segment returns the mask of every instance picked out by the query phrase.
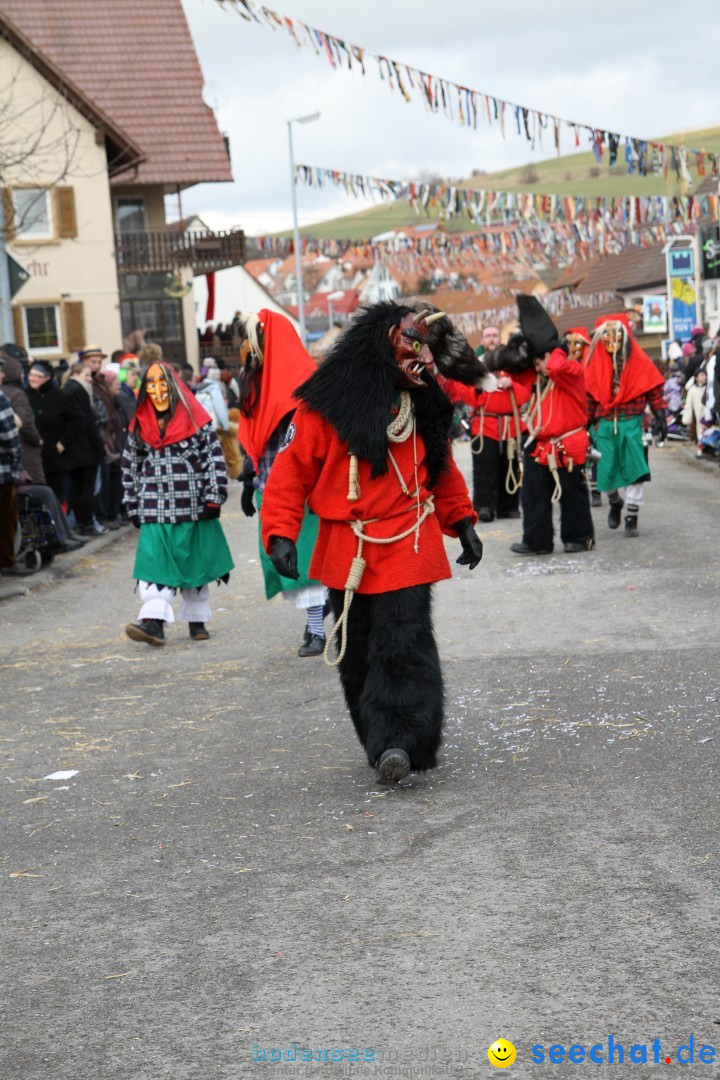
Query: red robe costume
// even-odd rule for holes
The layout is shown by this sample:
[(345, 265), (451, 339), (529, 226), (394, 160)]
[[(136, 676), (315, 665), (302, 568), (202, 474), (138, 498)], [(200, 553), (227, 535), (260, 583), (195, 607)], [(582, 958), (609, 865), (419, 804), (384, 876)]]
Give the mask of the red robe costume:
[[(586, 461), (589, 442), (586, 426), (587, 418), (587, 400), (585, 386), (585, 373), (582, 366), (575, 361), (570, 360), (562, 349), (555, 349), (550, 355), (547, 362), (548, 382), (543, 389), (537, 378), (528, 414), (528, 430), (536, 439), (530, 455), (541, 465), (548, 465), (548, 455), (555, 453), (562, 467), (583, 465)], [(532, 371), (517, 376), (528, 385), (534, 381)]]
[[(479, 435), (493, 440), (506, 442), (511, 438), (517, 438), (512, 395), (510, 390), (482, 391), (453, 380), (442, 380), (441, 385), (453, 402), (462, 402), (475, 410), (471, 423), (470, 433), (472, 437)], [(512, 389), (518, 410), (530, 401), (531, 391), (525, 382), (519, 380), (516, 375), (512, 380)], [(520, 417), (520, 429), (523, 434), (526, 430), (524, 419)], [(497, 371), (498, 376), (503, 376), (505, 372)]]
[[(416, 502), (403, 493), (394, 469), (371, 480), (371, 464), (362, 458), (359, 462), (360, 500), (348, 501), (348, 446), (327, 421), (301, 404), (294, 415), (294, 437), (276, 458), (264, 494), (262, 520), (263, 545), (269, 553), (273, 534), (297, 540), (305, 501), (321, 521), (309, 574), (330, 588), (344, 590), (351, 562), (357, 553), (358, 541), (348, 522), (377, 520), (363, 530), (374, 537), (389, 537), (410, 528), (417, 518)], [(451, 573), (441, 534), (456, 536), (449, 526), (466, 517), (476, 520), (463, 477), (452, 460), (433, 490), (435, 511), (420, 525), (418, 551), (414, 552), (415, 533), (389, 545), (365, 544), (362, 551), (367, 564), (357, 593), (382, 593), (450, 578)], [(413, 438), (391, 446), (391, 451), (408, 488), (413, 489)], [(418, 477), (421, 504), (429, 497), (423, 440), (417, 434)]]

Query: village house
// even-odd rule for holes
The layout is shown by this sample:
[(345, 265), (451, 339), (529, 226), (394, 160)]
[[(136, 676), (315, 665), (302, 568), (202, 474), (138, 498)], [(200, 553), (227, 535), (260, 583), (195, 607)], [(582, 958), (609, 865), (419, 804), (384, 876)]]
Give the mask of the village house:
[[(92, 340), (111, 352), (134, 330), (144, 330), (146, 339), (160, 342), (167, 357), (197, 364), (199, 354), (192, 286), (194, 276), (242, 263), (245, 239), (240, 229), (220, 234), (182, 221), (182, 192), (197, 183), (231, 181), (228, 148), (212, 113), (202, 100), (203, 79), (180, 0), (127, 0), (115, 5), (88, 0), (4, 0), (0, 14), (0, 66), (4, 104), (0, 118), (4, 143), (29, 146), (25, 158), (2, 169), (8, 252), (31, 276), (12, 300), (15, 339), (38, 358), (66, 358)], [(166, 197), (177, 199), (178, 225), (167, 225)]]

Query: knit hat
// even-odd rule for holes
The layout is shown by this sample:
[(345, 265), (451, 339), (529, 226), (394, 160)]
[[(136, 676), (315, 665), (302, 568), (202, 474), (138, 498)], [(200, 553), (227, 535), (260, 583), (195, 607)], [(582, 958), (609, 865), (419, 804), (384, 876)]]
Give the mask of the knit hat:
[(682, 356), (687, 357), (692, 356), (695, 350), (692, 344), (688, 342), (682, 346)]

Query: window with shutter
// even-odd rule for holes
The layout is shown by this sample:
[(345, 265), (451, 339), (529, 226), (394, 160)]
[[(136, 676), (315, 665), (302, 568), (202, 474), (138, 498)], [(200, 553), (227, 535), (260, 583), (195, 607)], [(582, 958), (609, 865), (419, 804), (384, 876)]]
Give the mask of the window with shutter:
[(67, 345), (68, 351), (75, 352), (83, 348), (86, 344), (85, 337), (84, 306), (82, 301), (66, 301), (63, 305)]
[(14, 203), (11, 189), (7, 187), (2, 189), (2, 194), (4, 213), (6, 238), (11, 241), (15, 236), (15, 216)]
[(54, 211), (56, 226), (56, 235), (60, 238), (77, 238), (77, 227), (74, 192), (73, 187), (57, 187), (53, 190), (54, 204)]
[(19, 345), (25, 346), (24, 327), (21, 307), (17, 306), (12, 307), (13, 326), (15, 343)]

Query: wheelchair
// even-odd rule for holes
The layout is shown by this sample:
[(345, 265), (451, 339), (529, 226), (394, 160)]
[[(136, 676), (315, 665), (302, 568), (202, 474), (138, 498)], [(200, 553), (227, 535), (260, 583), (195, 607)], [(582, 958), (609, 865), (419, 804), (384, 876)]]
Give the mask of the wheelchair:
[(62, 543), (50, 514), (46, 508), (33, 502), (29, 487), (17, 487), (17, 497), (19, 517), (15, 543), (15, 556), (16, 562), (34, 571), (51, 564), (55, 556), (62, 548)]

